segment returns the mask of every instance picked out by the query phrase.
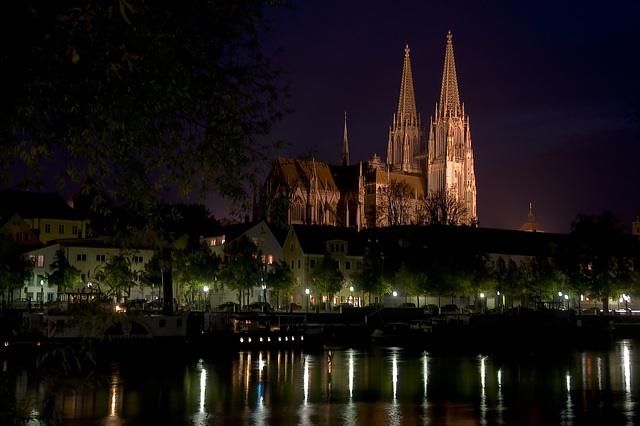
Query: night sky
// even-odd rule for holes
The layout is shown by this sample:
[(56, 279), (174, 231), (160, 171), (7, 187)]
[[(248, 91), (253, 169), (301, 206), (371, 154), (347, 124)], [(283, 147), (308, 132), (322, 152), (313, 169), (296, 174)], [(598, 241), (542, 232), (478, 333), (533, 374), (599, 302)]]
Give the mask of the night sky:
[[(405, 44), (409, 44), (418, 113), (427, 128), (440, 92), (447, 32), (452, 32), (460, 96), (470, 120), (475, 160), (478, 215), (481, 228), (517, 229), (526, 221), (530, 202), (537, 220), (547, 232), (568, 233), (578, 213), (597, 214), (611, 209), (628, 228), (640, 205), (640, 123), (633, 123), (634, 105), (640, 104), (640, 1), (587, 2), (439, 1), (303, 1), (293, 2), (297, 8), (269, 13), (275, 28), (264, 40), (266, 52), (282, 47), (278, 62), (288, 71), (292, 86), (291, 108), (295, 111), (276, 126), (271, 137), (285, 139), (292, 145), (277, 156), (300, 157), (315, 148), (315, 160), (339, 164), (345, 111), (347, 116), (351, 164), (370, 160), (375, 152), (385, 161), (389, 126), (397, 109)], [(208, 207), (217, 218), (228, 215), (223, 204), (210, 200)]]

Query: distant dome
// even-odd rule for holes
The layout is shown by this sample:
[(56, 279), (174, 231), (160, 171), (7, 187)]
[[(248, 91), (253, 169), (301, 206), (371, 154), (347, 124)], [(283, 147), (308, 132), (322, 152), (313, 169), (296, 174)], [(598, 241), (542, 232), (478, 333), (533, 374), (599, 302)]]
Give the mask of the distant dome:
[(524, 223), (519, 230), (521, 231), (530, 232), (544, 232), (544, 230), (541, 226), (541, 225), (536, 222), (535, 217), (532, 212), (532, 205), (530, 202), (530, 208), (529, 213), (527, 217), (527, 222)]

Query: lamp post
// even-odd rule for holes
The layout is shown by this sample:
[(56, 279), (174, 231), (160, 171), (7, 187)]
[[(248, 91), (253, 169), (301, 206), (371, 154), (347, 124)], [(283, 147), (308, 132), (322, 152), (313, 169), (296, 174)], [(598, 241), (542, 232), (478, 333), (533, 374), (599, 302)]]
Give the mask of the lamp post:
[(397, 293), (398, 292), (394, 290), (392, 294), (394, 298), (394, 308), (396, 307)]
[(486, 301), (485, 297), (485, 293), (480, 293), (481, 302), (482, 310), (483, 315), (485, 312)]
[(44, 287), (44, 282), (42, 279), (40, 280), (41, 292), (40, 309), (43, 309), (44, 299), (44, 295), (43, 291)]
[(309, 308), (310, 291), (308, 288), (305, 290), (307, 302), (307, 306), (306, 310), (308, 314)]
[(203, 288), (203, 290), (205, 294), (205, 310), (210, 310), (208, 309), (209, 303), (209, 293), (208, 295), (209, 288), (206, 284)]
[(350, 293), (351, 304), (352, 306), (354, 305), (353, 292), (354, 289), (353, 286), (350, 286), (350, 291), (351, 295)]

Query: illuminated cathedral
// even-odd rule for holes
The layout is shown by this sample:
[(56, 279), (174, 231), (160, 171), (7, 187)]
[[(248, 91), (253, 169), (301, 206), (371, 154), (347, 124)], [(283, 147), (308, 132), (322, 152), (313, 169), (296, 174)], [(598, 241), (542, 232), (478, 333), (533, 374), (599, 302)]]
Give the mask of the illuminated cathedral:
[(340, 163), (335, 165), (308, 160), (277, 158), (265, 182), (253, 216), (271, 221), (278, 212), (289, 224), (312, 224), (351, 227), (359, 229), (386, 226), (380, 216), (380, 207), (384, 202), (385, 189), (400, 181), (405, 189), (404, 207), (407, 211), (397, 224), (409, 224), (420, 223), (415, 212), (421, 201), (430, 193), (446, 193), (464, 207), (464, 215), (457, 220), (460, 225), (477, 225), (475, 172), (469, 120), (459, 95), (451, 31), (447, 38), (440, 98), (435, 107), (435, 115), (431, 117), (427, 134), (422, 124), (416, 106), (409, 46), (405, 46), (398, 107), (389, 130), (386, 158), (384, 162), (374, 153), (372, 160), (354, 165), (349, 164), (349, 154), (346, 112), (345, 117)]

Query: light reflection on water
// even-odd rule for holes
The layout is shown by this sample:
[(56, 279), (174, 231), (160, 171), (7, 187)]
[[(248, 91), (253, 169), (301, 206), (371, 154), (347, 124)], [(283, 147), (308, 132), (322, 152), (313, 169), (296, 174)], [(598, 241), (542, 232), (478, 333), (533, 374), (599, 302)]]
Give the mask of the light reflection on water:
[[(593, 350), (543, 356), (458, 355), (408, 351), (398, 348), (333, 349), (315, 353), (285, 351), (263, 352), (240, 352), (235, 356), (213, 360), (199, 360), (195, 363), (151, 364), (133, 360), (112, 366), (107, 386), (68, 389), (56, 402), (64, 415), (66, 424), (88, 424), (121, 425), (132, 423), (147, 423), (203, 425), (229, 423), (264, 425), (289, 424), (399, 425), (452, 423), (491, 424), (576, 424), (585, 423), (634, 424), (639, 400), (640, 378), (633, 374), (640, 364), (637, 354), (638, 342), (619, 341), (609, 350)], [(45, 394), (52, 381), (34, 377), (25, 371), (17, 376), (14, 383), (18, 403), (27, 405), (31, 413), (39, 413), (38, 397)], [(7, 375), (11, 367), (5, 360), (2, 375)]]

